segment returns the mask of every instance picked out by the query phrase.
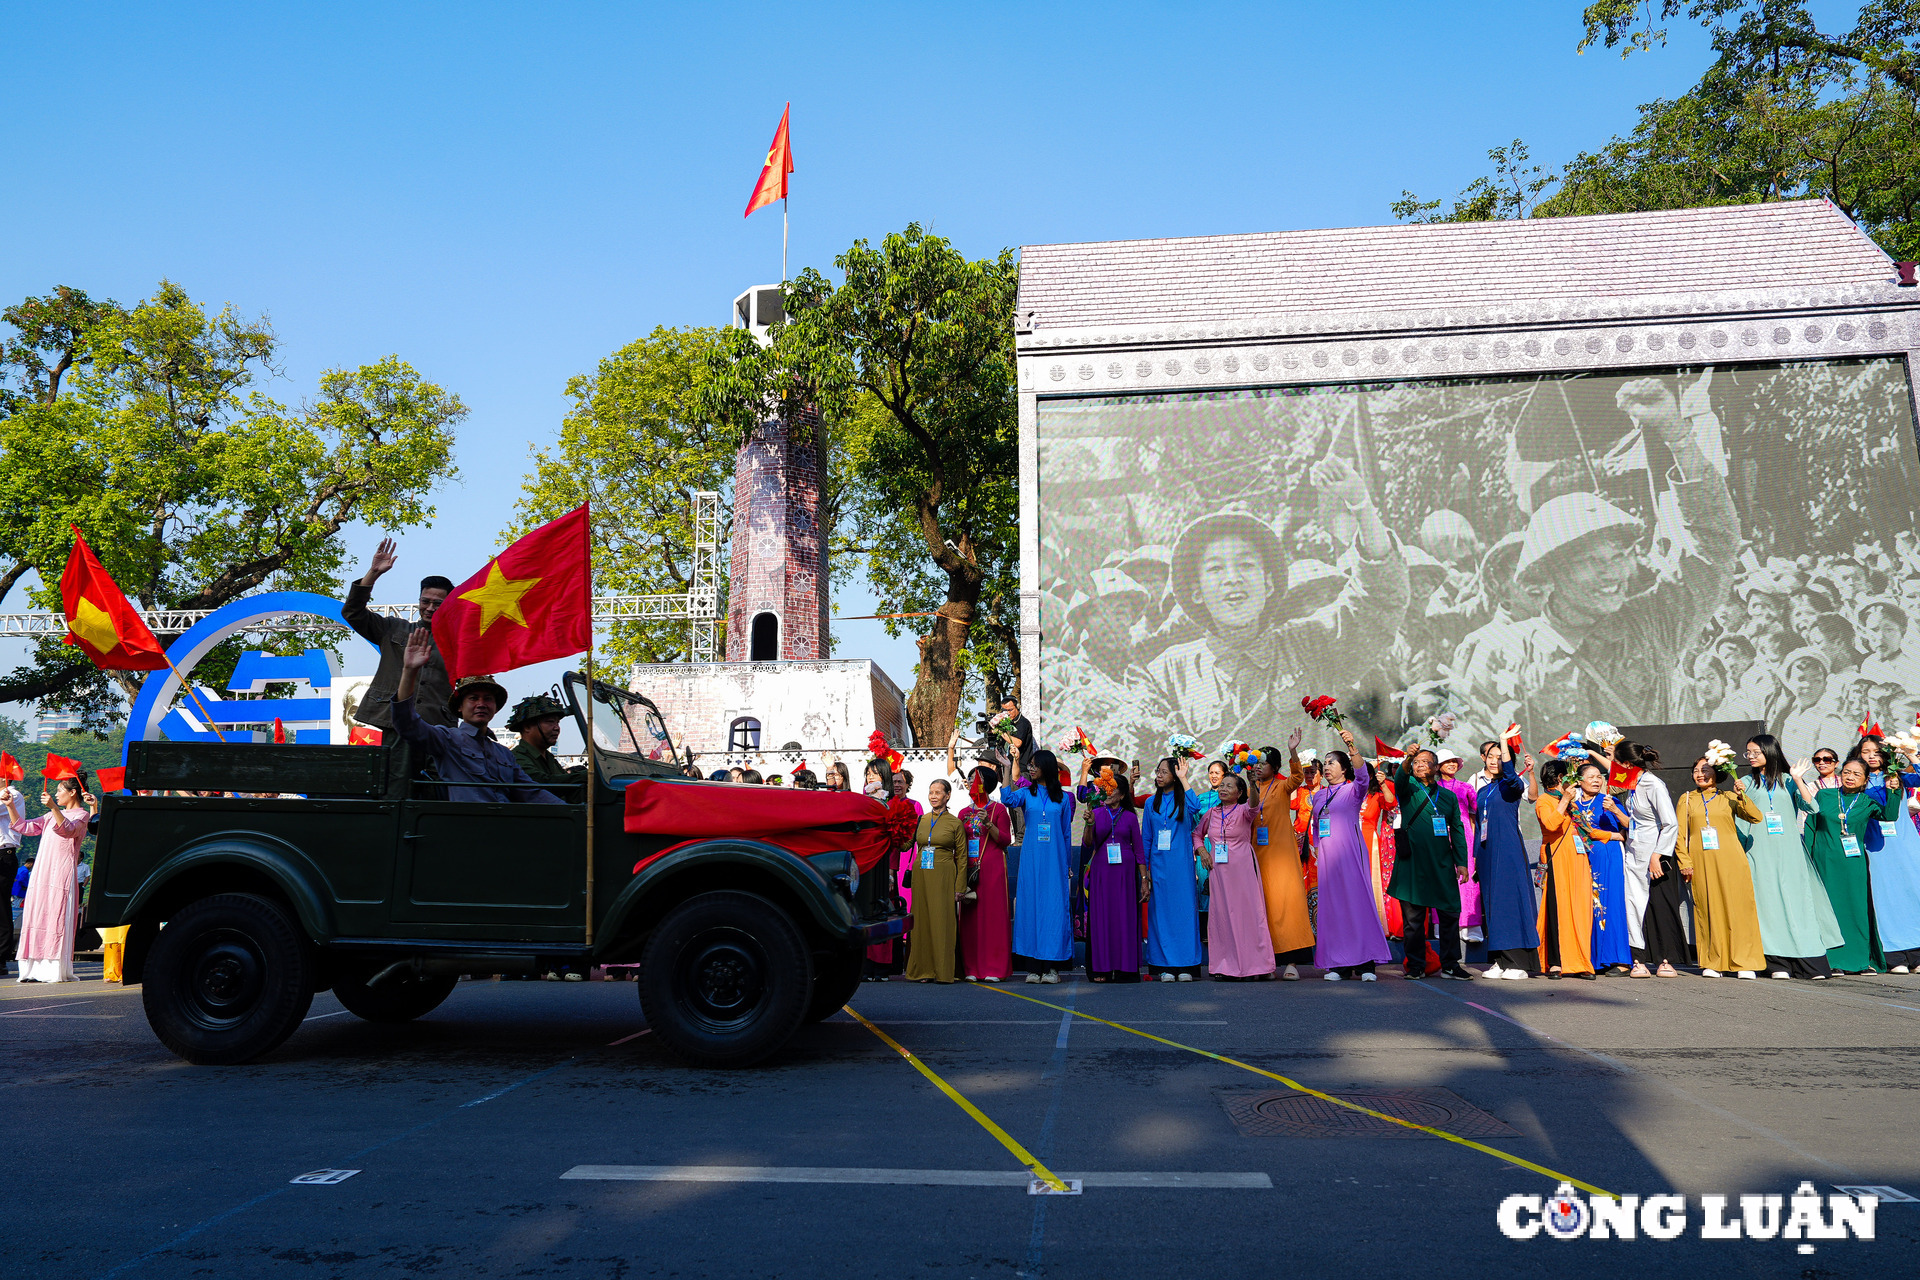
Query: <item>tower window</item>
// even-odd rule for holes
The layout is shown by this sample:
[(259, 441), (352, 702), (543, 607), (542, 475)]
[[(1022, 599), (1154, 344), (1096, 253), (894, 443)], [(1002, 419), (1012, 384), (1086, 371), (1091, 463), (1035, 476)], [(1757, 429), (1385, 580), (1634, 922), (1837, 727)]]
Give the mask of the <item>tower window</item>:
[(778, 660), (779, 656), (779, 621), (776, 615), (770, 612), (763, 612), (754, 616), (751, 623), (749, 660), (757, 662)]

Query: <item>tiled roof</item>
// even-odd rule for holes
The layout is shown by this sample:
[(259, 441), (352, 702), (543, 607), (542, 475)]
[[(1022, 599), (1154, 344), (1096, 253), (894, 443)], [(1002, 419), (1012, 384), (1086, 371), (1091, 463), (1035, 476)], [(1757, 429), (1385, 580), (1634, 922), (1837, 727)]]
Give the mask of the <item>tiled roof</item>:
[(1225, 322), (1329, 311), (1417, 311), (1504, 306), (1564, 298), (1596, 299), (1746, 289), (1889, 283), (1894, 273), (1887, 255), (1830, 202), (1823, 199), (1629, 214), (1487, 222), (1405, 225), (1146, 240), (1034, 245), (1022, 249), (1019, 312), (1043, 330), (1105, 325)]

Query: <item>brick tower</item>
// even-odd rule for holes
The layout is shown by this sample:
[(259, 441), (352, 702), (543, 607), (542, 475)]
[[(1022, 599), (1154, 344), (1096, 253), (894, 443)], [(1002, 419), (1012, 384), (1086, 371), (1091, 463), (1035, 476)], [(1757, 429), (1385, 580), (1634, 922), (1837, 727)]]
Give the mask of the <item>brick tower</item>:
[[(826, 534), (820, 523), (821, 473), (817, 411), (802, 407), (760, 424), (743, 446), (736, 461), (726, 661), (817, 660), (827, 658), (827, 590)], [(778, 286), (758, 286), (736, 299), (734, 323), (765, 340), (766, 325), (781, 318)]]

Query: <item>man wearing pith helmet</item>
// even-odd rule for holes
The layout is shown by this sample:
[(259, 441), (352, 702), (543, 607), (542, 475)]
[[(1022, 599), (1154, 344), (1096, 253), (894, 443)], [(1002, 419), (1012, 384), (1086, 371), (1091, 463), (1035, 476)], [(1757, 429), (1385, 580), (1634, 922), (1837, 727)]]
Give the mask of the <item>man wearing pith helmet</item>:
[(506, 690), (489, 675), (468, 675), (455, 682), (446, 703), (457, 719), (452, 727), (428, 724), (417, 714), (414, 703), (421, 672), (433, 656), (431, 633), (423, 628), (412, 633), (403, 652), (403, 670), (391, 705), (394, 728), (413, 749), (434, 761), (439, 779), (445, 784), (445, 800), (496, 803), (513, 801), (553, 804), (564, 802), (536, 785), (512, 754), (497, 741), (487, 725), (506, 699)]
[(566, 710), (558, 700), (548, 694), (536, 694), (523, 699), (515, 706), (506, 723), (507, 730), (519, 734), (519, 740), (511, 755), (534, 782), (545, 784), (577, 783), (584, 780), (584, 769), (569, 770), (560, 764), (552, 750), (558, 741)]
[(1628, 397), (1632, 382), (1620, 393), (1647, 438), (1648, 463), (1663, 488), (1654, 507), (1663, 514), (1656, 528), (1595, 493), (1563, 493), (1532, 510), (1515, 571), (1521, 586), (1541, 596), (1541, 615), (1518, 624), (1509, 635), (1516, 652), (1502, 656), (1511, 672), (1505, 691), (1469, 690), (1499, 710), (1492, 722), (1549, 725), (1582, 723), (1597, 717), (1615, 723), (1668, 723), (1680, 718), (1679, 688), (1699, 651), (1708, 622), (1726, 599), (1736, 570), (1740, 526), (1719, 459), (1706, 457), (1694, 419), (1682, 415), (1670, 394), (1643, 404)]

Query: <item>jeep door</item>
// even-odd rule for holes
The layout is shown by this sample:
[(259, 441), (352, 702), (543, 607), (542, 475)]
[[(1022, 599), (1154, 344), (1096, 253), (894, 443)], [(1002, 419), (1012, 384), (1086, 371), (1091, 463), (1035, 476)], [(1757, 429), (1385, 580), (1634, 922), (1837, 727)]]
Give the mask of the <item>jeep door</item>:
[(581, 942), (584, 938), (586, 821), (584, 804), (482, 803), (412, 799), (402, 803), (392, 911), (397, 933), (429, 938)]

